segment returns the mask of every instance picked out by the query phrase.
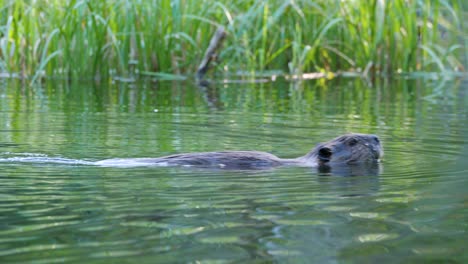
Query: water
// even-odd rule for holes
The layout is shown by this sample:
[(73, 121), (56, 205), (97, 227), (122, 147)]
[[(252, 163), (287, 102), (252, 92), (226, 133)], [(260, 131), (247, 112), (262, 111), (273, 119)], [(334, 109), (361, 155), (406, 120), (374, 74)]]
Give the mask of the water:
[[(272, 262), (313, 263), (438, 262), (467, 262), (466, 244), (468, 225), (467, 195), (468, 177), (467, 83), (449, 82), (443, 85), (422, 80), (400, 80), (378, 83), (371, 87), (357, 79), (328, 82), (216, 85), (209, 89), (199, 89), (188, 83), (145, 83), (134, 85), (97, 86), (87, 83), (72, 85), (50, 82), (43, 88), (26, 89), (14, 82), (6, 82), (0, 89), (0, 259), (3, 263), (46, 263), (67, 262), (90, 263), (112, 262), (127, 263), (176, 263)], [(380, 168), (373, 171), (320, 172), (313, 168), (289, 167), (256, 171), (232, 171), (169, 167), (95, 167), (95, 161), (110, 158), (152, 157), (181, 152), (225, 150), (261, 150), (287, 158), (302, 156), (317, 143), (351, 131), (378, 134), (383, 141), (385, 156)]]

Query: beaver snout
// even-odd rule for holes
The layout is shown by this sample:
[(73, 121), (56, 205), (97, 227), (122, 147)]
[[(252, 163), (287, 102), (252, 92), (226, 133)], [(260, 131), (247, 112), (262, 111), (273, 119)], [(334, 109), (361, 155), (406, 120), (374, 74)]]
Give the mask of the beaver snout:
[(372, 148), (371, 148), (375, 158), (377, 160), (381, 159), (383, 155), (383, 151), (381, 146), (379, 145), (377, 146), (372, 146)]

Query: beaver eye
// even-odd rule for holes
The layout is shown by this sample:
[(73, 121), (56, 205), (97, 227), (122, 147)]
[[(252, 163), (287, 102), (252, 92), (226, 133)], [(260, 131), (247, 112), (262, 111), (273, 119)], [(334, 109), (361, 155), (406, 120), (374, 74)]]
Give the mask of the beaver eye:
[(376, 136), (375, 135), (374, 140), (376, 143), (380, 143), (380, 141), (378, 137)]
[(350, 139), (348, 142), (348, 145), (351, 146), (353, 146), (357, 144), (359, 142), (357, 140), (353, 138), (354, 139)]
[(325, 161), (326, 162), (330, 160), (332, 155), (332, 150), (330, 148), (326, 147), (323, 147), (319, 149), (318, 153), (318, 157), (321, 161)]

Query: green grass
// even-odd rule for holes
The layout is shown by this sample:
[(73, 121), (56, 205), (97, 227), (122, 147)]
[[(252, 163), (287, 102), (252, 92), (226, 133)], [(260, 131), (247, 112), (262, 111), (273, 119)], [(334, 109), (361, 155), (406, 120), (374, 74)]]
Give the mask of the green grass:
[(213, 1), (155, 0), (151, 1), (109, 0), (102, 1), (16, 0), (0, 0), (0, 73), (29, 77), (34, 81), (46, 76), (63, 77), (71, 79), (92, 78), (107, 80), (112, 77), (128, 78), (136, 74), (180, 78), (180, 75), (192, 75), (196, 70), (212, 35), (219, 25), (227, 27), (228, 35), (219, 56), (218, 70), (230, 73), (242, 72), (251, 75), (264, 71), (273, 70), (289, 73), (354, 71), (370, 75), (392, 75), (403, 72), (436, 72), (447, 73), (465, 70), (466, 57), (467, 27), (463, 22), (468, 18), (463, 1), (398, 0), (392, 1), (324, 0), (266, 1)]

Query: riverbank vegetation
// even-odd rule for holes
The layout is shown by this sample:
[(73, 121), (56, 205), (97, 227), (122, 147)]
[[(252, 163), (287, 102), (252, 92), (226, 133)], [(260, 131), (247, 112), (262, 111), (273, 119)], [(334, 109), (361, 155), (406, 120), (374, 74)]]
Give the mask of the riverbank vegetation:
[(278, 74), (300, 74), (310, 72), (353, 72), (362, 74), (390, 76), (399, 73), (424, 72), (441, 72), (445, 74), (465, 71), (467, 35), (467, 26), (462, 22), (467, 18), (465, 1), (432, 1), (428, 0), (364, 1), (353, 0), (341, 1), (310, 0), (268, 1), (210, 1), (158, 0), (148, 1), (108, 0), (102, 1), (70, 0), (66, 1), (50, 0), (29, 1), (25, 0), (0, 0), (0, 75), (4, 76), (37, 79), (46, 76), (63, 77), (68, 79), (93, 78), (103, 79), (148, 76), (167, 78), (193, 76), (213, 33), (220, 26), (225, 26), (227, 37), (218, 56), (217, 73), (252, 75), (268, 72)]

